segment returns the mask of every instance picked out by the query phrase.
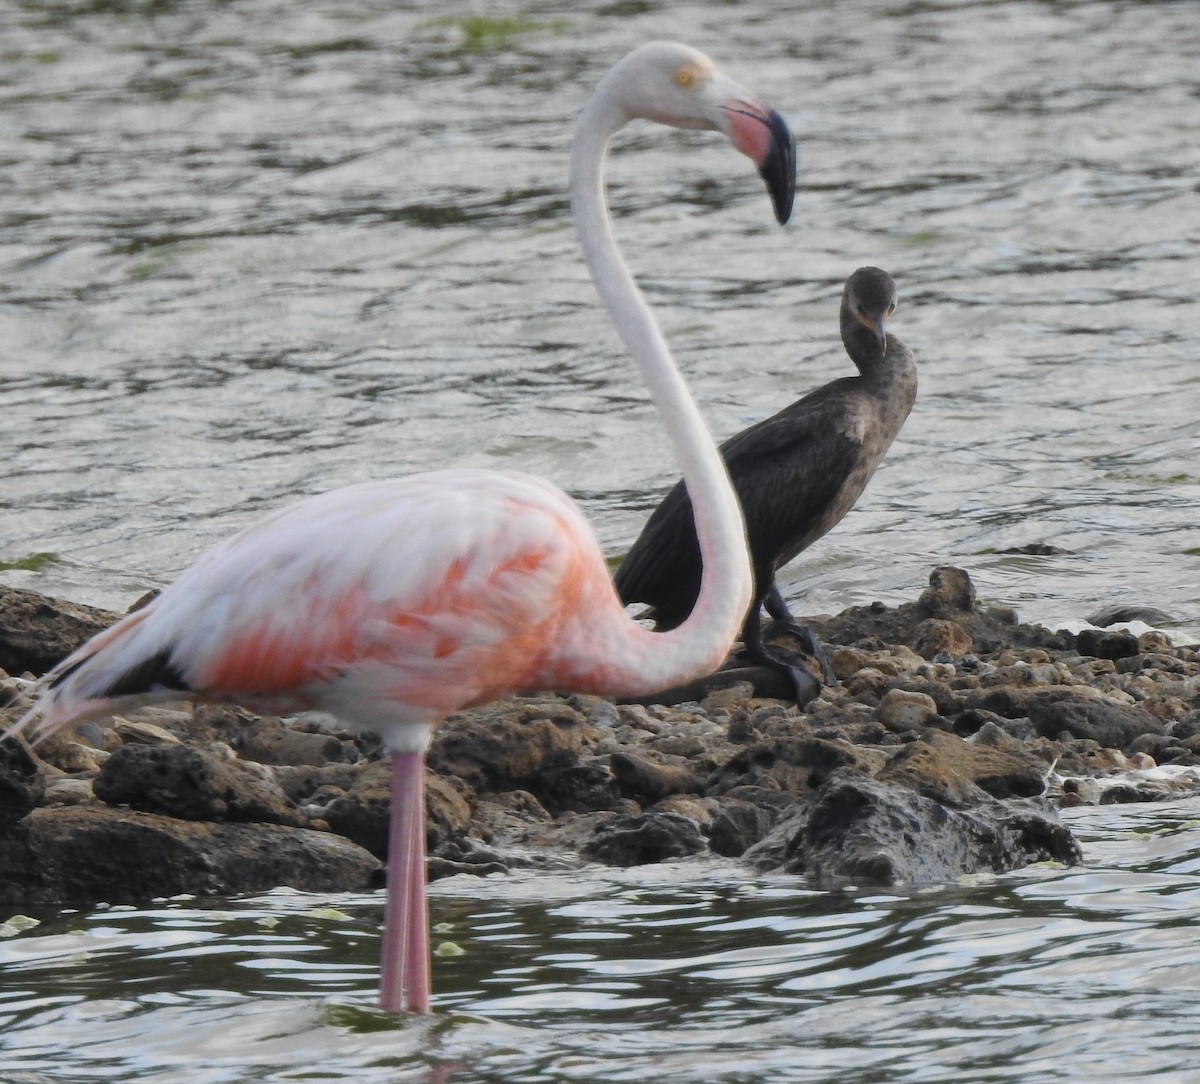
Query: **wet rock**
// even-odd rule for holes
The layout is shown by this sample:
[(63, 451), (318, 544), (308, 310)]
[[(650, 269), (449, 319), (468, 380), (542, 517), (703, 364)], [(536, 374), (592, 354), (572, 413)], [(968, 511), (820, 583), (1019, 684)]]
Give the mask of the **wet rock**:
[(653, 863), (700, 853), (708, 848), (696, 822), (678, 814), (662, 812), (619, 817), (601, 826), (582, 850), (585, 856), (608, 865), (625, 867)]
[(73, 808), (41, 808), (0, 833), (0, 905), (84, 905), (98, 902), (127, 903), (183, 893), (212, 896), (259, 892), (281, 885), (312, 892), (367, 891), (380, 884), (380, 863), (350, 841), (325, 833), (270, 824), (205, 823), (101, 806)]
[(870, 780), (838, 778), (823, 787), (814, 800), (785, 817), (764, 841), (749, 850), (745, 856), (760, 868), (807, 874), (823, 881), (846, 879), (878, 885), (947, 881), (984, 868), (1000, 872), (1043, 860), (1077, 862), (1081, 854), (1073, 838), (1049, 811), (1027, 805), (1015, 811), (999, 802), (961, 812), (907, 789)]
[(704, 784), (699, 776), (681, 764), (659, 763), (638, 755), (623, 753), (613, 753), (610, 757), (611, 771), (622, 795), (651, 803), (673, 794), (700, 794), (704, 792)]
[(529, 701), (505, 701), (487, 708), (452, 716), (436, 731), (429, 753), (429, 764), (436, 772), (458, 776), (478, 792), (534, 787), (543, 773), (576, 763), (586, 738), (593, 736), (582, 714), (562, 700), (546, 698)]
[(887, 691), (883, 696), (875, 715), (885, 726), (894, 731), (905, 731), (923, 728), (938, 714), (938, 706), (932, 697), (924, 693), (894, 688)]
[(724, 857), (734, 858), (739, 857), (768, 834), (776, 818), (770, 807), (737, 798), (726, 797), (720, 800), (718, 812), (714, 815), (710, 832), (709, 845), (713, 852)]
[(11, 674), (30, 672), (40, 676), (91, 637), (113, 623), (117, 615), (95, 608), (46, 597), (34, 592), (0, 585), (0, 668)]
[(298, 826), (307, 822), (278, 787), (233, 758), (232, 752), (219, 753), (220, 746), (205, 748), (182, 745), (141, 746), (127, 744), (112, 753), (94, 783), (95, 796), (110, 805), (125, 805), (134, 809), (198, 821), (253, 821)]
[(1120, 659), (1139, 654), (1140, 650), (1138, 639), (1131, 633), (1123, 631), (1112, 632), (1095, 629), (1082, 629), (1075, 638), (1077, 650), (1083, 655), (1112, 660)]
[(1103, 608), (1086, 617), (1090, 624), (1103, 628), (1122, 623), (1141, 622), (1148, 625), (1159, 625), (1172, 623), (1176, 619), (1160, 609), (1150, 606), (1131, 604), (1115, 604)]
[(963, 570), (947, 566), (939, 566), (932, 571), (929, 578), (929, 585), (919, 598), (917, 604), (918, 609), (930, 617), (939, 618), (949, 618), (957, 614), (968, 613), (975, 609), (977, 596), (968, 574)]
[(270, 765), (323, 765), (346, 760), (345, 750), (340, 740), (329, 734), (304, 732), (285, 725), (281, 720), (273, 718), (258, 718), (249, 723), (230, 743), (242, 759)]
[(38, 766), (38, 762), (27, 742), (22, 738), (13, 736), (0, 742), (0, 829), (23, 818), (44, 800), (45, 782)]
[(1055, 738), (1065, 734), (1072, 738), (1091, 740), (1104, 747), (1122, 750), (1142, 734), (1162, 734), (1165, 730), (1165, 723), (1140, 707), (1123, 705), (1107, 699), (1054, 691), (1045, 693), (1037, 692), (1029, 698), (1026, 705), (1029, 718), (1040, 736)]

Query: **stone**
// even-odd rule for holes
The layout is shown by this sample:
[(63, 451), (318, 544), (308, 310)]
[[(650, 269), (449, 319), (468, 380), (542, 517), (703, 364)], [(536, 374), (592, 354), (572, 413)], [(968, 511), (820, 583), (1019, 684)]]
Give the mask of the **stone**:
[(184, 893), (209, 896), (260, 892), (282, 885), (313, 892), (369, 891), (382, 883), (380, 863), (366, 851), (337, 836), (299, 828), (268, 824), (201, 823), (155, 814), (93, 806), (41, 808), (0, 834), (0, 905), (25, 907), (132, 903)]
[(1139, 707), (1125, 705), (1091, 696), (1066, 695), (1057, 692), (1047, 695), (1036, 693), (1027, 702), (1028, 715), (1039, 735), (1050, 738), (1057, 738), (1064, 733), (1074, 738), (1093, 740), (1105, 747), (1123, 749), (1143, 734), (1161, 734), (1165, 732), (1165, 722)]
[(594, 836), (583, 848), (584, 856), (609, 865), (625, 867), (653, 863), (700, 853), (708, 848), (696, 822), (678, 814), (662, 812), (619, 817), (599, 827)]
[(976, 592), (968, 574), (963, 570), (947, 566), (940, 566), (932, 570), (929, 579), (929, 587), (922, 593), (917, 602), (918, 609), (930, 617), (946, 618), (973, 611), (976, 603)]
[(92, 636), (114, 623), (118, 615), (99, 609), (47, 597), (34, 592), (0, 585), (0, 668), (11, 674), (21, 674), (28, 671), (36, 675), (42, 675)]
[(892, 731), (904, 731), (920, 729), (928, 725), (938, 714), (938, 706), (932, 697), (924, 693), (893, 688), (887, 691), (881, 699), (876, 714), (877, 719)]
[(324, 765), (346, 760), (345, 750), (341, 741), (330, 734), (304, 732), (285, 725), (277, 718), (261, 718), (250, 722), (230, 743), (243, 759), (269, 765)]
[(943, 653), (951, 658), (959, 658), (970, 653), (973, 648), (973, 640), (969, 633), (957, 622), (944, 619), (931, 618), (918, 624), (913, 632), (914, 637), (913, 648), (923, 659), (931, 659)]
[(198, 821), (252, 821), (300, 826), (307, 821), (277, 785), (268, 782), (234, 758), (232, 752), (222, 746), (197, 747), (182, 745), (129, 745), (119, 748), (109, 757), (93, 785), (96, 796), (109, 805), (125, 805), (135, 809)]
[(635, 754), (614, 752), (609, 758), (612, 774), (622, 795), (648, 802), (653, 802), (673, 794), (700, 794), (704, 792), (704, 784), (701, 778), (681, 763), (660, 763)]
[(583, 715), (561, 700), (540, 698), (532, 701), (504, 701), (486, 708), (451, 716), (435, 733), (428, 756), (430, 766), (439, 773), (456, 775), (478, 792), (531, 787), (545, 772), (575, 763), (581, 753), (585, 738), (592, 735)]
[(1074, 863), (1082, 857), (1077, 843), (1049, 809), (1028, 804), (1015, 808), (997, 802), (959, 812), (906, 788), (863, 779), (838, 778), (823, 787), (813, 800), (785, 816), (765, 839), (751, 848), (744, 857), (759, 868), (806, 874), (823, 883), (848, 881), (877, 885), (954, 881), (963, 875), (985, 869), (1001, 872), (1046, 859)]
[(25, 739), (19, 736), (12, 736), (0, 742), (0, 828), (20, 820), (41, 803), (45, 793), (45, 780), (39, 769), (38, 761)]

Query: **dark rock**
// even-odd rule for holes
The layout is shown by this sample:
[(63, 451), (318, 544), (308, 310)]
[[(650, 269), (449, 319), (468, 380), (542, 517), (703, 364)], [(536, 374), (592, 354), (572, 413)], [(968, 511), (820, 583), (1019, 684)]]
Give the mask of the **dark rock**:
[(1188, 712), (1168, 725), (1167, 732), (1178, 741), (1182, 741), (1200, 736), (1200, 708)]
[(598, 828), (593, 838), (583, 848), (584, 856), (609, 865), (625, 867), (660, 862), (699, 853), (707, 849), (707, 844), (694, 820), (677, 814), (663, 812), (618, 817)]
[(128, 903), (176, 894), (223, 895), (259, 892), (283, 885), (310, 892), (365, 891), (379, 886), (381, 864), (369, 854), (345, 839), (311, 830), (266, 824), (199, 823), (147, 813), (92, 806), (41, 808), (0, 833), (0, 903), (6, 906), (83, 905), (99, 902)]
[(537, 794), (547, 810), (556, 815), (565, 812), (583, 812), (616, 808), (622, 799), (613, 771), (599, 757), (543, 773), (537, 785)]
[(1027, 717), (1012, 718), (981, 708), (971, 708), (957, 714), (952, 721), (952, 731), (963, 738), (974, 735), (987, 728), (993, 728), (1018, 741), (1027, 741), (1037, 736), (1032, 723)]
[(230, 756), (226, 757), (205, 748), (183, 745), (140, 746), (131, 744), (113, 751), (93, 784), (96, 796), (110, 805), (124, 805), (147, 812), (156, 812), (189, 820), (252, 821), (300, 826), (307, 821), (288, 799), (282, 790)]
[(976, 593), (968, 574), (963, 570), (947, 566), (939, 566), (932, 571), (929, 578), (929, 586), (918, 599), (917, 608), (928, 617), (939, 618), (951, 618), (958, 614), (969, 613), (975, 609)]
[(853, 766), (863, 768), (874, 767), (869, 757), (859, 748), (846, 742), (806, 736), (755, 744), (740, 751), (709, 777), (706, 790), (711, 794), (727, 794), (735, 788), (750, 786), (782, 791), (792, 794), (803, 794), (820, 785), (837, 769)]
[(319, 792), (329, 794), (333, 791), (345, 792), (354, 786), (361, 775), (376, 769), (372, 766), (378, 762), (360, 762), (355, 764), (341, 763), (317, 766), (311, 765), (283, 765), (275, 767), (272, 773), (276, 782), (291, 802), (299, 805), (309, 802)]
[(1112, 632), (1095, 629), (1083, 629), (1075, 636), (1076, 646), (1080, 654), (1097, 658), (1114, 660), (1137, 655), (1140, 651), (1138, 640), (1133, 634), (1125, 631)]
[(1150, 606), (1131, 604), (1117, 604), (1105, 607), (1086, 617), (1090, 624), (1103, 628), (1120, 623), (1129, 623), (1139, 621), (1152, 626), (1171, 623), (1176, 619), (1160, 609)]
[(111, 625), (118, 616), (96, 608), (53, 599), (33, 592), (0, 585), (0, 668), (15, 675), (29, 671), (40, 676), (92, 636)]
[(242, 759), (270, 765), (323, 765), (346, 760), (345, 749), (337, 738), (327, 734), (304, 732), (285, 725), (280, 720), (272, 718), (259, 718), (247, 725), (230, 743)]
[(703, 794), (705, 784), (697, 775), (681, 764), (658, 763), (638, 755), (615, 752), (610, 756), (611, 770), (622, 795), (652, 803), (672, 794)]
[(530, 788), (545, 772), (574, 764), (580, 755), (584, 741), (592, 732), (581, 713), (560, 700), (541, 698), (531, 701), (504, 701), (486, 708), (451, 716), (435, 733), (428, 757), (430, 767), (436, 772), (458, 776), (478, 792)]
[(1059, 692), (1047, 693), (1037, 691), (1027, 701), (1028, 715), (1040, 736), (1057, 739), (1064, 733), (1073, 738), (1093, 740), (1103, 747), (1123, 750), (1142, 734), (1162, 734), (1165, 730), (1165, 722), (1140, 707), (1118, 704), (1112, 701), (1081, 695), (1069, 696)]
[(45, 781), (39, 770), (38, 762), (27, 742), (18, 735), (0, 741), (0, 829), (23, 818), (41, 802), (45, 793)]
[(1025, 806), (1015, 813), (1009, 805), (993, 802), (960, 812), (905, 788), (862, 779), (837, 778), (821, 790), (813, 800), (784, 818), (764, 841), (749, 850), (745, 857), (761, 868), (808, 874), (822, 881), (844, 878), (873, 884), (922, 883), (954, 880), (966, 873), (988, 868), (1001, 873), (1039, 860), (1079, 861), (1081, 851), (1071, 835), (1047, 809)]
[[(332, 799), (322, 812), (322, 818), (333, 832), (346, 837), (382, 859), (387, 858), (391, 803), (391, 762), (385, 761), (372, 762), (356, 773), (348, 790)], [(426, 847), (431, 853), (449, 838), (462, 835), (470, 824), (472, 813), (471, 803), (455, 781), (427, 772), (425, 778)]]
[(737, 798), (726, 797), (720, 800), (720, 807), (713, 820), (708, 844), (714, 853), (726, 857), (739, 857), (749, 848), (761, 840), (771, 828), (775, 819), (770, 808)]

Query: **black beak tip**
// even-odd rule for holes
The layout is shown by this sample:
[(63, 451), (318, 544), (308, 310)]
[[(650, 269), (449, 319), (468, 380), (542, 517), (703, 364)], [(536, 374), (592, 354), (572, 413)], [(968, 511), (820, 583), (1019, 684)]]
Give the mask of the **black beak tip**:
[(768, 117), (768, 127), (772, 136), (770, 150), (759, 171), (767, 186), (778, 223), (785, 224), (790, 217), (794, 201), (796, 170), (796, 149), (793, 135), (781, 115), (772, 109)]

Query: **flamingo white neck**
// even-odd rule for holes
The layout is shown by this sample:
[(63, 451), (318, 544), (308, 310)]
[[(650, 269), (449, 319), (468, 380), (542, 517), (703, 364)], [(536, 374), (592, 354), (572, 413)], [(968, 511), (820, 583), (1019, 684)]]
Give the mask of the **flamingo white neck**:
[(649, 693), (714, 669), (724, 659), (741, 626), (751, 598), (752, 581), (742, 513), (724, 465), (703, 420), (676, 367), (652, 313), (621, 257), (613, 235), (602, 184), (604, 160), (611, 137), (633, 117), (612, 98), (610, 78), (603, 81), (581, 116), (572, 150), (570, 184), (574, 219), (592, 278), (621, 338), (636, 362), (674, 447), (692, 502), (703, 565), (701, 586), (695, 608), (687, 620), (671, 632), (648, 634), (649, 643), (635, 636), (639, 691)]

